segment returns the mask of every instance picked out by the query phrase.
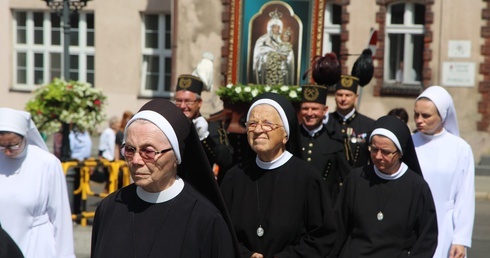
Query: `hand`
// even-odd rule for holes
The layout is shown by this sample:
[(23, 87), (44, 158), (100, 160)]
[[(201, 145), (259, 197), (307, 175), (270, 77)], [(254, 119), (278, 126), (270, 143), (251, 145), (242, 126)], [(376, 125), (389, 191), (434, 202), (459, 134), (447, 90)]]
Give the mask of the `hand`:
[(264, 256), (262, 254), (258, 253), (253, 253), (251, 257), (249, 258), (264, 258)]
[(462, 258), (466, 257), (466, 250), (465, 246), (461, 245), (453, 244), (451, 247), (449, 254), (449, 258)]
[(205, 139), (209, 134), (208, 127), (208, 123), (204, 117), (200, 116), (192, 120), (196, 128), (199, 138), (201, 141)]

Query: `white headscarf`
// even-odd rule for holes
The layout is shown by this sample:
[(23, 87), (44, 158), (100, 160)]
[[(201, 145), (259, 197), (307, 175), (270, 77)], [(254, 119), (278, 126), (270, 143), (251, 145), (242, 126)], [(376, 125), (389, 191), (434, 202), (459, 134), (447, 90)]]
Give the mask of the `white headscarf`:
[(47, 146), (32, 119), (30, 113), (23, 111), (13, 109), (9, 108), (0, 108), (0, 131), (4, 131), (16, 133), (26, 138), (28, 144), (35, 145), (47, 151), (49, 151)]
[(275, 108), (279, 114), (285, 130), (288, 137), (289, 139), (290, 132), (288, 119), (284, 110), (279, 103), (271, 99), (261, 99), (254, 102), (249, 109), (248, 113), (247, 114), (247, 120), (250, 118), (251, 112), (254, 107), (261, 104), (267, 104)]
[(179, 164), (182, 162), (181, 154), (178, 141), (177, 136), (173, 128), (167, 119), (160, 114), (154, 111), (150, 110), (143, 110), (135, 114), (128, 122), (125, 129), (125, 133), (124, 140), (126, 136), (127, 129), (135, 120), (140, 119), (148, 120), (157, 126), (167, 137), (172, 147), (173, 148)]
[(416, 101), (423, 97), (430, 99), (435, 105), (442, 119), (443, 125), (446, 130), (454, 135), (459, 136), (459, 128), (457, 120), (457, 117), (453, 100), (451, 96), (447, 91), (447, 90), (440, 86), (435, 85), (428, 88), (417, 97)]
[(376, 135), (380, 135), (388, 138), (393, 142), (402, 155), (403, 155), (403, 148), (402, 148), (398, 139), (394, 133), (384, 128), (376, 128), (371, 134), (369, 140), (370, 143), (372, 138), (372, 137)]

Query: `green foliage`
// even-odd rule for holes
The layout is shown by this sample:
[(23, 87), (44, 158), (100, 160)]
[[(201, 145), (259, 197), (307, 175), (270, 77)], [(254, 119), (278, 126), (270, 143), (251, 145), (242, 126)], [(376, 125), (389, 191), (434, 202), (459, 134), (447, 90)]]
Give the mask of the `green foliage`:
[(32, 116), (32, 118), (40, 131), (47, 134), (51, 134), (59, 131), (63, 123), (71, 124), (73, 129), (83, 131), (87, 130), (92, 132), (105, 118), (105, 114), (103, 111), (105, 104), (106, 97), (100, 89), (93, 88), (91, 84), (82, 82), (72, 81), (67, 82), (56, 77), (51, 83), (40, 87), (33, 92), (34, 96), (26, 105), (26, 109)]
[(277, 93), (284, 96), (292, 102), (301, 102), (301, 87), (297, 86), (293, 86), (277, 85), (273, 86), (263, 85), (258, 85), (228, 84), (227, 86), (218, 88), (215, 93), (224, 101), (232, 104), (239, 103), (250, 103), (252, 99), (256, 96), (266, 92), (272, 92)]

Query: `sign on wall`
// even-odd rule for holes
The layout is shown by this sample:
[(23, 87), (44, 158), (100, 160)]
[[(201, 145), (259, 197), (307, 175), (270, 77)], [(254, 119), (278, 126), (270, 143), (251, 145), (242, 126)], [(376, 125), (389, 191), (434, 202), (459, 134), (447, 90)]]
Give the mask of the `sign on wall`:
[(471, 62), (443, 62), (442, 84), (445, 86), (454, 86), (469, 87), (473, 87), (475, 83), (475, 63)]
[(471, 41), (467, 40), (450, 40), (448, 43), (448, 57), (451, 58), (470, 58), (471, 56)]

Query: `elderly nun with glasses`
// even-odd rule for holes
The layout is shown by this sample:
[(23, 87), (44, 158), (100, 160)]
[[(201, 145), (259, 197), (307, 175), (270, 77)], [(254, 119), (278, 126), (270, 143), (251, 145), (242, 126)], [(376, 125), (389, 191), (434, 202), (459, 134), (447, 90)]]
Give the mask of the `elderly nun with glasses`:
[(50, 153), (38, 130), (34, 124), (29, 113), (8, 108), (0, 108), (0, 207), (0, 222), (2, 227), (16, 243), (25, 257), (74, 257), (73, 228), (67, 190), (66, 180), (59, 159)]
[(332, 257), (432, 257), (436, 249), (438, 232), (436, 215), (434, 203), (430, 189), (423, 177), (409, 129), (403, 121), (394, 116), (389, 115), (379, 118), (374, 125), (374, 129), (369, 138), (369, 148), (372, 164), (352, 170), (344, 182), (339, 198), (335, 206), (335, 211), (339, 227), (339, 235)]
[(219, 257), (227, 258), (236, 256), (237, 244), (234, 232), (220, 192), (194, 126), (175, 104), (167, 100), (157, 99), (148, 102), (132, 117), (126, 125), (121, 153), (125, 158), (134, 183), (115, 192), (102, 200), (95, 213), (92, 236), (92, 257)]
[(336, 235), (336, 227), (327, 187), (320, 175), (313, 167), (300, 158), (300, 149), (299, 128), (295, 111), (290, 102), (283, 96), (273, 93), (265, 93), (258, 96), (252, 103), (247, 115), (247, 138), (249, 144), (256, 154), (255, 158), (243, 162), (235, 166), (227, 172), (220, 186), (234, 225), (240, 246), (241, 257), (253, 258), (274, 257), (326, 257), (333, 246)]

